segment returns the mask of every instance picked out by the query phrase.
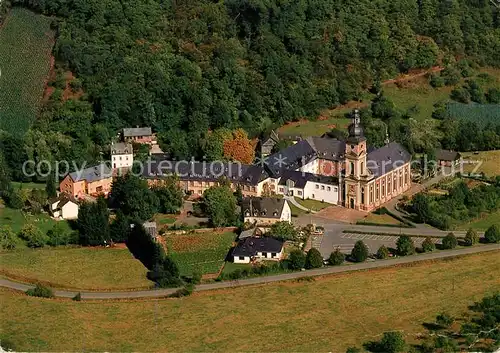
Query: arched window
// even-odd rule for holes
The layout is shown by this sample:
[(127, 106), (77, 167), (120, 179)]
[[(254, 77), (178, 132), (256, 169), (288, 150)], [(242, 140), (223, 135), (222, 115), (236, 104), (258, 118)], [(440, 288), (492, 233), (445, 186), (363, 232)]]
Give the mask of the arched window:
[(352, 162), (350, 162), (350, 174), (353, 175), (354, 175), (354, 163)]
[(361, 188), (361, 204), (364, 205), (365, 201), (365, 188), (363, 188), (365, 187)]

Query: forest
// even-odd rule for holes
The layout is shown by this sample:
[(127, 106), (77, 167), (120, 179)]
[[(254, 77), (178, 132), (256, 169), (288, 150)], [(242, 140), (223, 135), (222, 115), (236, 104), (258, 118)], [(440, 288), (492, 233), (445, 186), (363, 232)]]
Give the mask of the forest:
[(90, 162), (99, 160), (120, 128), (134, 126), (151, 126), (159, 135), (161, 145), (170, 147), (176, 158), (205, 155), (208, 131), (220, 128), (234, 129), (243, 128), (252, 138), (275, 126), (304, 117), (315, 118), (322, 109), (335, 107), (352, 100), (359, 100), (364, 92), (381, 81), (412, 69), (451, 64), (462, 57), (479, 66), (500, 66), (500, 11), (487, 0), (358, 0), (145, 0), (140, 2), (128, 0), (11, 0), (11, 6), (22, 6), (53, 18), (52, 27), (57, 33), (54, 49), (56, 77), (48, 83), (54, 89), (34, 126), (23, 138), (0, 132), (0, 145), (11, 170), (18, 170), (19, 162), (29, 158), (55, 160), (61, 159)]

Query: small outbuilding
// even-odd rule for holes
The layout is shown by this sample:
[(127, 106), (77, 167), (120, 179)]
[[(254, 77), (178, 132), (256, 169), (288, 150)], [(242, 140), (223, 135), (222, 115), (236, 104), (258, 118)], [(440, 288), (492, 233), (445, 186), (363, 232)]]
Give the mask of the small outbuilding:
[(79, 205), (76, 199), (72, 196), (68, 194), (64, 193), (60, 193), (58, 196), (49, 200), (49, 210), (52, 217), (66, 219), (64, 220), (77, 219), (78, 217)]
[(461, 154), (455, 151), (449, 150), (438, 149), (435, 153), (436, 158), (440, 166), (445, 166), (450, 167), (458, 164), (461, 158)]
[(231, 255), (234, 263), (249, 263), (255, 259), (259, 259), (274, 260), (278, 261), (282, 258), (284, 242), (271, 237), (255, 237), (251, 236), (240, 240), (237, 245), (233, 250)]

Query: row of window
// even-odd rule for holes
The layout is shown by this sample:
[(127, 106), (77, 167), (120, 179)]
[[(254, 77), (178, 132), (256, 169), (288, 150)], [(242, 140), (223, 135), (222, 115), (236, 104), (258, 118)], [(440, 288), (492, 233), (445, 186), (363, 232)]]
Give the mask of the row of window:
[[(113, 161), (116, 161), (116, 158), (118, 157), (114, 156), (113, 157)], [(127, 160), (128, 162), (129, 159), (127, 155), (125, 158), (125, 160)], [(119, 156), (119, 160), (122, 161), (122, 156)]]
[[(393, 173), (393, 178), (387, 177), (387, 190), (386, 187), (386, 179), (384, 178), (380, 183), (376, 183), (375, 188), (375, 201), (379, 201), (379, 199), (383, 198), (391, 193), (391, 181), (392, 179), (393, 192), (397, 192), (397, 173)], [(373, 203), (374, 200), (373, 185), (370, 185), (370, 193), (369, 204)], [(399, 182), (400, 188), (403, 184), (403, 173), (401, 169), (399, 172)], [(404, 185), (408, 185), (408, 172), (409, 171), (405, 170), (404, 175)], [(364, 188), (362, 188), (361, 193), (361, 203), (364, 204)], [(380, 187), (381, 189), (381, 195), (380, 192)]]
[[(271, 253), (271, 258), (275, 258), (277, 257), (277, 253)], [(263, 252), (261, 256), (262, 257), (267, 258), (267, 252)], [(243, 256), (239, 256), (239, 260), (245, 261), (245, 257)]]
[[(315, 187), (316, 189), (320, 189), (320, 185), (318, 184), (316, 184)], [(331, 191), (331, 187), (329, 186), (327, 186), (326, 189), (327, 191)], [(321, 185), (321, 190), (325, 190), (325, 185)], [(333, 188), (334, 192), (337, 192), (338, 191), (337, 187), (335, 187)]]

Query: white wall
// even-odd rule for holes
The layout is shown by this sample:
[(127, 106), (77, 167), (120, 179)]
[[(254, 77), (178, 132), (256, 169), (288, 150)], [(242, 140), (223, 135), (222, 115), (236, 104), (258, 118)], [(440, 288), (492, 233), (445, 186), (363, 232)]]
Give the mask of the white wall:
[(238, 256), (233, 256), (233, 262), (236, 263), (250, 263), (250, 257), (244, 257), (243, 261), (242, 259), (241, 261)]
[(281, 259), (282, 253), (283, 252), (275, 253), (275, 255), (273, 258), (272, 255), (274, 253), (268, 252), (267, 252), (265, 257), (264, 257), (262, 252), (258, 252), (256, 256), (258, 258), (264, 259), (277, 260)]
[(123, 168), (128, 167), (126, 168), (132, 167), (133, 163), (133, 154), (118, 154), (116, 155), (112, 155), (112, 167), (113, 169), (118, 168)]
[(68, 202), (63, 206), (61, 211), (61, 215), (63, 219), (74, 219), (78, 218), (78, 214), (79, 206), (76, 204), (72, 202)]
[(334, 185), (325, 184), (312, 181), (308, 181), (304, 188), (303, 199), (308, 199), (308, 198), (333, 204), (338, 204), (339, 198), (339, 187)]
[(291, 209), (288, 203), (289, 202), (285, 200), (284, 206), (282, 212), (280, 219), (282, 221), (292, 222), (291, 221)]
[(318, 170), (318, 159), (314, 159), (314, 160), (303, 166), (298, 169), (299, 171), (308, 173), (317, 174)]

